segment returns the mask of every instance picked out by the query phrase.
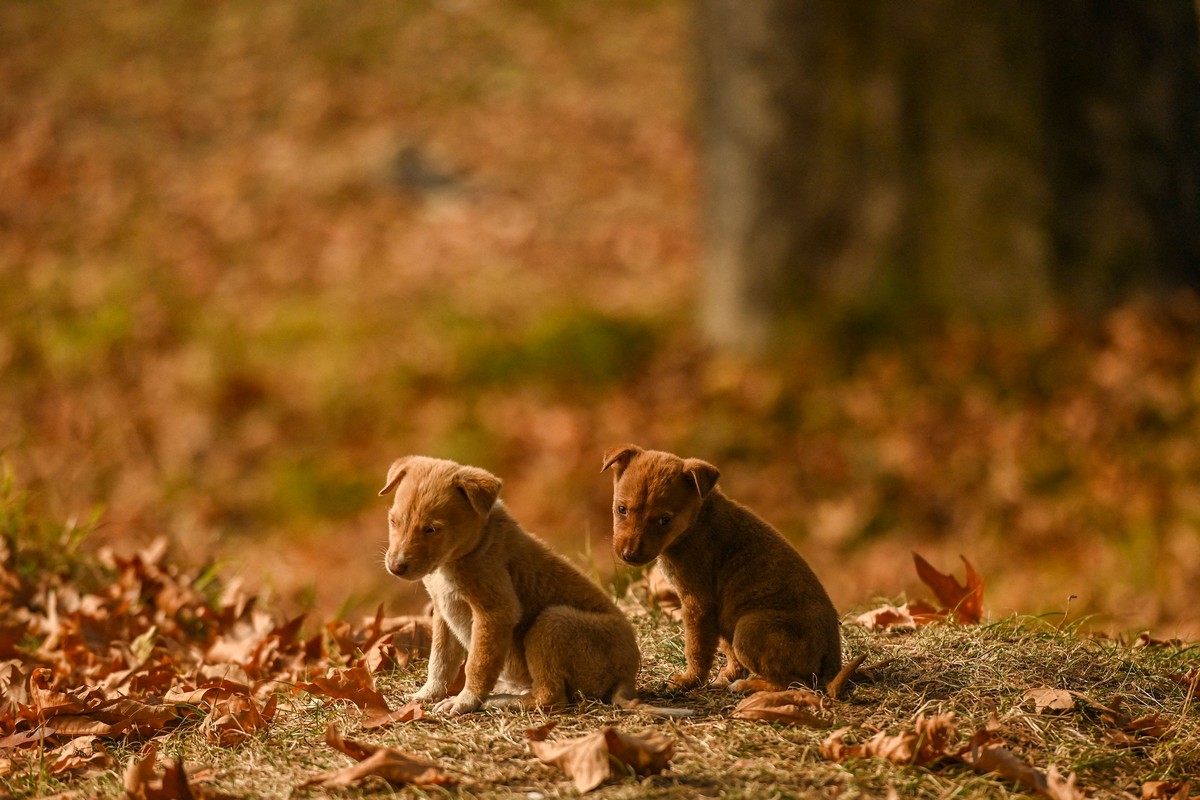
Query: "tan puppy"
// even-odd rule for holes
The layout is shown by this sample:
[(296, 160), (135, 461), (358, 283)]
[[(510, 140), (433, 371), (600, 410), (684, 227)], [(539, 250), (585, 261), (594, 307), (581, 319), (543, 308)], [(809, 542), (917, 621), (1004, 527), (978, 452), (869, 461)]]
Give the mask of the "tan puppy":
[[(412, 456), (393, 462), (380, 495), (396, 492), (389, 514), (389, 544), (385, 564), (391, 574), (409, 580), (422, 580), (434, 603), (433, 636), (427, 683), (413, 696), (420, 702), (437, 701), (435, 713), (461, 714), (477, 710), (502, 676), (507, 683), (533, 688), (520, 702), (532, 706), (559, 704), (575, 693), (629, 707), (638, 705), (634, 685), (641, 661), (632, 626), (603, 591), (574, 567), (520, 527), (497, 498), (502, 481), (486, 471), (444, 460)], [(465, 659), (466, 684), (458, 696), (446, 696)]]
[[(782, 688), (796, 681), (823, 686), (841, 669), (840, 626), (834, 607), (817, 577), (796, 550), (771, 526), (715, 487), (720, 473), (711, 463), (623, 444), (605, 452), (602, 470), (614, 469), (614, 553), (630, 565), (645, 565), (657, 558), (682, 598), (687, 672), (674, 676), (670, 682), (688, 690), (707, 681), (718, 646), (727, 659), (718, 682), (736, 690)], [(748, 671), (761, 680), (742, 680)]]

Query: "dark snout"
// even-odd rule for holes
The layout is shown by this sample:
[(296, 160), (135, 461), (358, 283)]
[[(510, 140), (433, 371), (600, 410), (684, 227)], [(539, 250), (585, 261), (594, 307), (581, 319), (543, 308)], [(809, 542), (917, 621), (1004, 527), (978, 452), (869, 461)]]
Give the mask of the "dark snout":
[(646, 557), (638, 543), (627, 543), (627, 544), (616, 547), (616, 554), (625, 564), (636, 567), (644, 565), (654, 559)]
[(401, 578), (405, 578), (408, 574), (410, 570), (410, 566), (408, 562), (402, 558), (389, 556), (385, 561), (385, 567), (391, 575)]

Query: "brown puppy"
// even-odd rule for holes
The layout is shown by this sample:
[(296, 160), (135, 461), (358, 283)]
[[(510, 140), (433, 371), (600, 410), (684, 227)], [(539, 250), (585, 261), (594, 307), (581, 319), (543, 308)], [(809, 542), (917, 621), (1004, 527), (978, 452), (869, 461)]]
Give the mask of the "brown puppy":
[[(841, 669), (840, 631), (836, 612), (822, 585), (803, 558), (774, 528), (715, 487), (720, 472), (708, 462), (622, 444), (605, 452), (602, 470), (614, 469), (614, 554), (630, 565), (645, 565), (657, 558), (680, 595), (683, 611), (687, 672), (673, 676), (671, 682), (687, 690), (707, 681), (718, 646), (727, 659), (718, 677), (732, 689), (782, 688), (796, 681), (823, 686)], [(742, 680), (748, 671), (762, 680)]]
[[(413, 456), (394, 461), (380, 495), (396, 492), (389, 514), (389, 545), (384, 565), (391, 574), (409, 580), (422, 580), (434, 603), (432, 648), (427, 682), (413, 697), (420, 702), (439, 701), (432, 710), (453, 715), (476, 711), (503, 675), (506, 683), (533, 687), (521, 704), (539, 706), (563, 703), (574, 692), (627, 707), (638, 706), (634, 687), (641, 660), (631, 624), (599, 587), (537, 539), (524, 531), (497, 498), (502, 481), (484, 470), (437, 459)], [(447, 698), (448, 691), (465, 659), (466, 687), (456, 696)]]

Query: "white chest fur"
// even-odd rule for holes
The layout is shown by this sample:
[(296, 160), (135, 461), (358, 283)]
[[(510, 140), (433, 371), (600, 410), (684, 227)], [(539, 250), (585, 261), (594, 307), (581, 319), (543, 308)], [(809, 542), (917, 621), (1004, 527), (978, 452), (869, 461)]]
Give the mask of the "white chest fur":
[(446, 574), (444, 570), (439, 569), (423, 577), (422, 581), (436, 608), (455, 636), (466, 649), (470, 651), (472, 619), (471, 609), (461, 595), (457, 586), (451, 577)]

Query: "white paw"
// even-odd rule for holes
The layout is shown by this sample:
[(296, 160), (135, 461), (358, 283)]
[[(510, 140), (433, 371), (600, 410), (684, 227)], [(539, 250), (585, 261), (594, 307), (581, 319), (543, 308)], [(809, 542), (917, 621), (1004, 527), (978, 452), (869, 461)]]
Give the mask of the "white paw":
[(481, 698), (465, 689), (454, 697), (441, 700), (432, 709), (435, 714), (442, 714), (453, 716), (474, 712), (481, 707)]
[(445, 688), (427, 684), (410, 697), (410, 700), (424, 704), (444, 698), (447, 694)]

